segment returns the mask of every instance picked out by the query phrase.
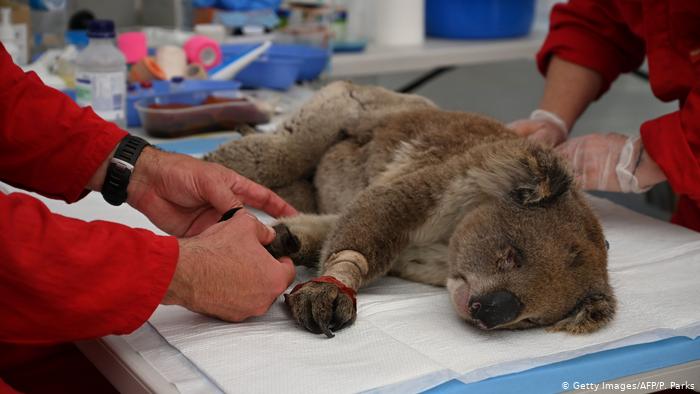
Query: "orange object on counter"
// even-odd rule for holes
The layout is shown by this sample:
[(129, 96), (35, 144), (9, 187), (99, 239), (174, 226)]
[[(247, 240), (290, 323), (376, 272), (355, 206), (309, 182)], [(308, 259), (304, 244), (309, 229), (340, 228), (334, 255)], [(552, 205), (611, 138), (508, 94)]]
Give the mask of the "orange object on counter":
[(149, 82), (155, 80), (166, 80), (167, 78), (165, 73), (152, 57), (147, 57), (132, 66), (128, 76), (129, 82)]

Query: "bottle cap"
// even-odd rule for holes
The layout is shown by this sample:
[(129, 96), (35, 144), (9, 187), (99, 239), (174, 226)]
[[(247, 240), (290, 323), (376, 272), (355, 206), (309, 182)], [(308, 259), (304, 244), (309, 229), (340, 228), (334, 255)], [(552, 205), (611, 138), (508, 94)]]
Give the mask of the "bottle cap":
[(88, 30), (88, 37), (93, 38), (115, 38), (115, 29), (114, 22), (110, 20), (94, 20), (90, 22)]

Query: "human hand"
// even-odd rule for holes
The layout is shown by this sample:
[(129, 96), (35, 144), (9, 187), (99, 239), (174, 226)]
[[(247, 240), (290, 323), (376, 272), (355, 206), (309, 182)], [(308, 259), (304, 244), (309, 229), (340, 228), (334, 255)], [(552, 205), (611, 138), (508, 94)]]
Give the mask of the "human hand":
[(129, 204), (146, 215), (154, 224), (167, 233), (181, 237), (195, 235), (217, 222), (224, 212), (244, 204), (262, 210), (274, 217), (297, 215), (297, 211), (272, 191), (218, 164), (208, 163), (185, 155), (163, 152), (147, 146), (143, 151), (136, 164), (127, 189)]
[(528, 119), (522, 119), (510, 123), (506, 126), (511, 129), (517, 134), (549, 147), (553, 147), (558, 145), (565, 141), (568, 136), (568, 128), (563, 120), (553, 113), (542, 110), (534, 110)]
[(228, 321), (241, 321), (249, 317), (263, 315), (292, 282), (295, 276), (295, 267), (287, 256), (276, 260), (263, 247), (275, 239), (275, 231), (262, 223), (245, 210), (240, 210), (229, 220), (213, 225), (194, 237), (179, 239), (180, 253), (175, 273), (162, 304), (179, 304), (190, 310), (219, 318)]
[(644, 193), (656, 184), (666, 179), (665, 175), (644, 149), (641, 139), (614, 133), (607, 134), (592, 134), (572, 139), (559, 146), (556, 150), (564, 159), (568, 161), (578, 183), (583, 189), (622, 192)]

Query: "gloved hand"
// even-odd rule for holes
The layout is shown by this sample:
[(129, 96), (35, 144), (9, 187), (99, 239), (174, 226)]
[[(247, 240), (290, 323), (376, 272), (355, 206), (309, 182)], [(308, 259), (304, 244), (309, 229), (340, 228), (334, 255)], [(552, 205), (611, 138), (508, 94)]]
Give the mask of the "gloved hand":
[(645, 150), (640, 138), (613, 133), (608, 134), (592, 134), (572, 139), (559, 146), (556, 150), (569, 164), (580, 187), (587, 190), (596, 190), (641, 193), (645, 192), (658, 183), (667, 178), (660, 168), (651, 158)]
[(559, 145), (567, 139), (569, 131), (565, 122), (557, 115), (548, 111), (539, 109), (532, 112), (529, 118), (515, 121), (506, 126), (513, 130), (517, 134), (538, 142), (546, 146), (553, 147)]

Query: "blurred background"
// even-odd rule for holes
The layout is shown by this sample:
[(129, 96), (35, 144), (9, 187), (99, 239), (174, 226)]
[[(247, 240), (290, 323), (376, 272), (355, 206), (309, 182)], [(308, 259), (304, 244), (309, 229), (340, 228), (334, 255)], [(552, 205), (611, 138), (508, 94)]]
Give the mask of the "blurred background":
[[(268, 122), (276, 110), (258, 104), (256, 108), (268, 114), (250, 116), (250, 107), (229, 103), (225, 113), (236, 118), (202, 125), (219, 115), (210, 109), (222, 103), (212, 99), (210, 92), (245, 88), (249, 91), (271, 91), (292, 97), (299, 88), (312, 90), (334, 79), (346, 79), (424, 95), (445, 109), (485, 113), (505, 122), (526, 118), (538, 105), (545, 83), (535, 67), (534, 55), (547, 30), (549, 11), (556, 1), (546, 0), (348, 0), (322, 1), (236, 0), (0, 0), (0, 7), (10, 7), (12, 29), (0, 38), (7, 48), (13, 48), (15, 61), (27, 69), (37, 72), (45, 82), (74, 96), (81, 105), (99, 106), (96, 93), (85, 89), (86, 80), (122, 70), (126, 84), (116, 83), (112, 96), (124, 101), (123, 106), (107, 99), (104, 115), (132, 130), (142, 130), (154, 137), (167, 138), (234, 128), (243, 123), (254, 126)], [(676, 109), (676, 103), (663, 104), (651, 94), (644, 70), (620, 78), (602, 99), (592, 105), (575, 126), (573, 137), (594, 132), (617, 132), (636, 135), (642, 122)], [(635, 210), (667, 220), (675, 201), (666, 183), (643, 195), (601, 194)], [(92, 20), (110, 20), (114, 28), (111, 36), (107, 25), (95, 29), (91, 36), (103, 35), (122, 55), (104, 48), (86, 53)], [(167, 121), (181, 115), (197, 127), (177, 130), (183, 121)], [(255, 51), (260, 50), (245, 66), (230, 66)], [(230, 95), (229, 100), (242, 100), (239, 95)], [(270, 48), (261, 48), (267, 40), (273, 44)], [(191, 95), (207, 91), (206, 98)], [(210, 108), (196, 113), (200, 105)], [(209, 55), (214, 63), (205, 65)]]

